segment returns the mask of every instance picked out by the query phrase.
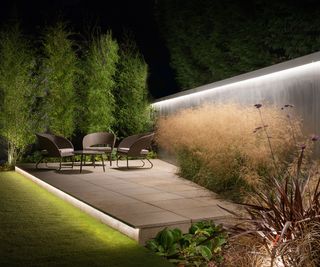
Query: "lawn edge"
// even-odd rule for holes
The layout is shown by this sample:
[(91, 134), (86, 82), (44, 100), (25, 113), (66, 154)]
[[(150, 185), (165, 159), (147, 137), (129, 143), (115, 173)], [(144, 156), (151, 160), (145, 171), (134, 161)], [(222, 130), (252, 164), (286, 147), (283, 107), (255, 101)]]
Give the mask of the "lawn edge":
[(139, 242), (140, 233), (140, 229), (131, 227), (128, 225), (102, 212), (83, 202), (56, 188), (32, 175), (31, 174), (16, 166), (15, 167), (15, 171), (43, 188), (49, 192), (69, 203), (75, 207), (81, 210), (92, 217), (96, 219), (127, 236), (136, 241)]

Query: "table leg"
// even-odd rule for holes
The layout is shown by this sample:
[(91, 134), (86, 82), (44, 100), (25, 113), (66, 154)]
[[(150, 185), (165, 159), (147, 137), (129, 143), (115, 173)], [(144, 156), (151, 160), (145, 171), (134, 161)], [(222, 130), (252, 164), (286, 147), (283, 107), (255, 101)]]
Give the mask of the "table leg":
[(83, 154), (81, 154), (80, 165), (80, 174), (82, 171), (83, 157)]
[(93, 155), (92, 158), (94, 169), (95, 167), (95, 155)]
[(103, 156), (103, 154), (101, 154), (102, 163), (103, 167), (103, 171), (105, 172), (105, 166)]

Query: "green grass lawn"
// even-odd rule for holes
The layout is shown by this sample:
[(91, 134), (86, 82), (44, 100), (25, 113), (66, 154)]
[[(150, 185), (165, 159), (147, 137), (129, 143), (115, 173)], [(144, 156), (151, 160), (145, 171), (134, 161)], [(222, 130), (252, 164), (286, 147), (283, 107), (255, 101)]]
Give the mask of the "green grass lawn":
[(134, 241), (118, 232), (104, 225), (67, 203), (51, 194), (29, 180), (14, 172), (0, 172), (0, 266), (6, 267), (15, 266), (66, 266), (70, 267), (77, 266), (118, 266), (129, 267), (134, 266), (167, 267), (173, 266), (160, 257), (153, 255)]

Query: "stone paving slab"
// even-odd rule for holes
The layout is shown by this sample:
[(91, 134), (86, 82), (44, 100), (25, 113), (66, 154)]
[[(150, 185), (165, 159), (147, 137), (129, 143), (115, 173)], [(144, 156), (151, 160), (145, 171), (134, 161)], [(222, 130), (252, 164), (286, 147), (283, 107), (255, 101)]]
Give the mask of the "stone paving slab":
[[(119, 220), (134, 228), (144, 229), (143, 238), (148, 238), (158, 230), (167, 226), (172, 227), (181, 225), (185, 228), (193, 222), (203, 219), (218, 219), (230, 217), (230, 214), (217, 206), (218, 205), (231, 209), (236, 209), (235, 205), (220, 199), (216, 194), (192, 182), (179, 177), (176, 173), (178, 168), (164, 161), (158, 160), (152, 160), (155, 168), (149, 169), (131, 169), (106, 166), (106, 172), (103, 171), (101, 166), (85, 166), (80, 174), (78, 165), (73, 169), (67, 169), (60, 171), (47, 169), (39, 170), (34, 169), (34, 164), (25, 164), (18, 166), (30, 174), (97, 209), (102, 212)], [(40, 164), (39, 168), (45, 168), (45, 165)], [(56, 165), (50, 164), (50, 168)], [(139, 161), (135, 162), (138, 166)]]

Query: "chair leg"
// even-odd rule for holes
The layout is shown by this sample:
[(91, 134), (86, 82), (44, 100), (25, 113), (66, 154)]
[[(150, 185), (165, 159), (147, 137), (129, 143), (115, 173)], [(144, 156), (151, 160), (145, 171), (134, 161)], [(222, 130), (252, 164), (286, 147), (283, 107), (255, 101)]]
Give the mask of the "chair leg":
[(153, 164), (147, 157), (146, 159), (150, 164), (151, 165), (150, 169), (153, 168)]
[(116, 163), (117, 167), (119, 167), (118, 162), (118, 161), (120, 157), (119, 155), (116, 155)]
[(145, 166), (145, 163), (143, 159), (139, 159), (142, 161), (143, 165), (142, 164), (141, 168)]
[(112, 155), (110, 154), (109, 156), (110, 166), (112, 166)]
[(72, 170), (74, 167), (75, 156), (72, 156)]
[(38, 169), (38, 166), (40, 162), (44, 159), (44, 156), (40, 156), (42, 157), (37, 161), (36, 165), (36, 169)]
[(105, 172), (105, 166), (103, 156), (103, 154), (101, 154), (101, 158), (103, 167), (103, 171)]
[(58, 171), (60, 171), (62, 167), (62, 157), (60, 157), (60, 162)]
[(127, 163), (127, 168), (129, 168), (129, 164), (128, 161), (129, 163), (128, 157), (127, 155), (126, 159)]
[(81, 154), (80, 165), (80, 173), (82, 173), (83, 157), (85, 155)]

